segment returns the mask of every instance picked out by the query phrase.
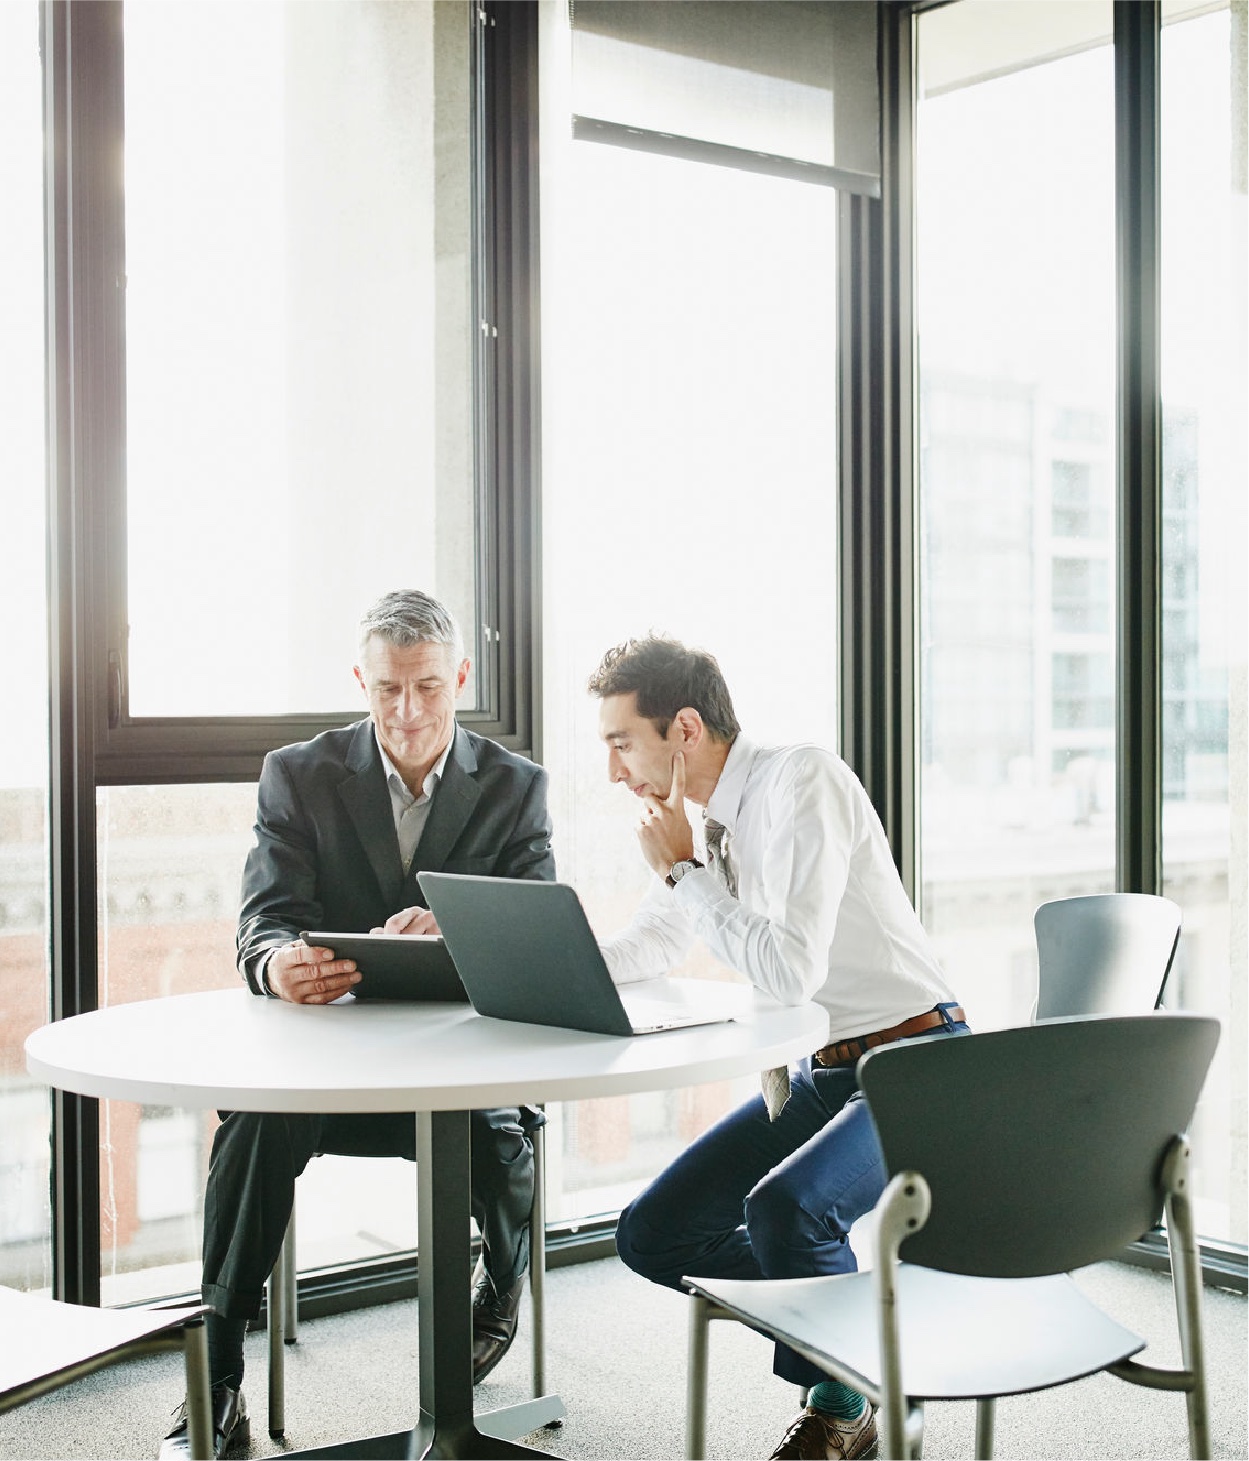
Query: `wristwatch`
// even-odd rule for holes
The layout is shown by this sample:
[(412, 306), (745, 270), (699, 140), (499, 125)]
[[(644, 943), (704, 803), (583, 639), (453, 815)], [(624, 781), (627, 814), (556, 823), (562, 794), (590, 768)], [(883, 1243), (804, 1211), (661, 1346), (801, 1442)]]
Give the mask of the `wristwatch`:
[(675, 862), (670, 869), (665, 880), (670, 887), (674, 887), (691, 870), (704, 868), (705, 864), (695, 859), (686, 859)]

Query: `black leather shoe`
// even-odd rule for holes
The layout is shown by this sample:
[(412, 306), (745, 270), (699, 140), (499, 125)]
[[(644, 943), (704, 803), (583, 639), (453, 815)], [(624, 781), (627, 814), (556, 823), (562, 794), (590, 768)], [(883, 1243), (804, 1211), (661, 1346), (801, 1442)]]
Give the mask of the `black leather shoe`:
[[(214, 1455), (220, 1458), (233, 1448), (246, 1446), (250, 1440), (250, 1424), (244, 1394), (224, 1383), (212, 1388), (212, 1404)], [(158, 1455), (159, 1461), (186, 1461), (190, 1454), (189, 1425), (185, 1400), (176, 1413), (174, 1425), (162, 1442)]]
[(473, 1331), (473, 1384), (477, 1383), (492, 1371), (503, 1358), (515, 1337), (525, 1277), (520, 1276), (512, 1288), (502, 1296), (496, 1295), (492, 1282), (479, 1259), (474, 1276), (472, 1309)]

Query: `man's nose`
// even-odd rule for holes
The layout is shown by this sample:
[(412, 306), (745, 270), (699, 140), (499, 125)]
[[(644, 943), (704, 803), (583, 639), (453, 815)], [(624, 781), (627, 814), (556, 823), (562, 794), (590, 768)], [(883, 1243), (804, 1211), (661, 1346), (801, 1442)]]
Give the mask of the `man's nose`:
[(416, 690), (401, 690), (398, 707), (400, 717), (406, 724), (418, 719), (419, 707), (419, 697)]
[(609, 782), (613, 783), (618, 782), (627, 778), (627, 772), (617, 751), (609, 751), (608, 767)]

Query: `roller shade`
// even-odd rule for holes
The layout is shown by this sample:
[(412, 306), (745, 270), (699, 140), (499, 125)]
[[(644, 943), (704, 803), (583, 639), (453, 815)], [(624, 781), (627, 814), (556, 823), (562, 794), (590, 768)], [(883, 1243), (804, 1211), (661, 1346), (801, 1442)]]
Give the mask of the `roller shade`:
[(881, 192), (875, 0), (569, 0), (572, 35), (572, 88), (575, 137), (799, 178), (875, 197)]

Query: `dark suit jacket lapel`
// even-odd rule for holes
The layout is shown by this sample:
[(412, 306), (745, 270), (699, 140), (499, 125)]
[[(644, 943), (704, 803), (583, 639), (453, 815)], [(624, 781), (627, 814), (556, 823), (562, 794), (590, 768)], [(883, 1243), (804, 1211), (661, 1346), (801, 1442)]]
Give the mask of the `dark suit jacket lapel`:
[(433, 798), (430, 813), (412, 862), (408, 882), (405, 886), (405, 900), (426, 902), (413, 879), (419, 871), (440, 871), (468, 823), (481, 793), (475, 778), (477, 759), (468, 734), (457, 724), (453, 745), (440, 782)]
[(391, 805), (371, 719), (358, 724), (347, 754), (348, 775), (339, 787), (339, 796), (352, 822), (381, 889), (386, 906), (396, 910), (401, 906), (403, 871)]

